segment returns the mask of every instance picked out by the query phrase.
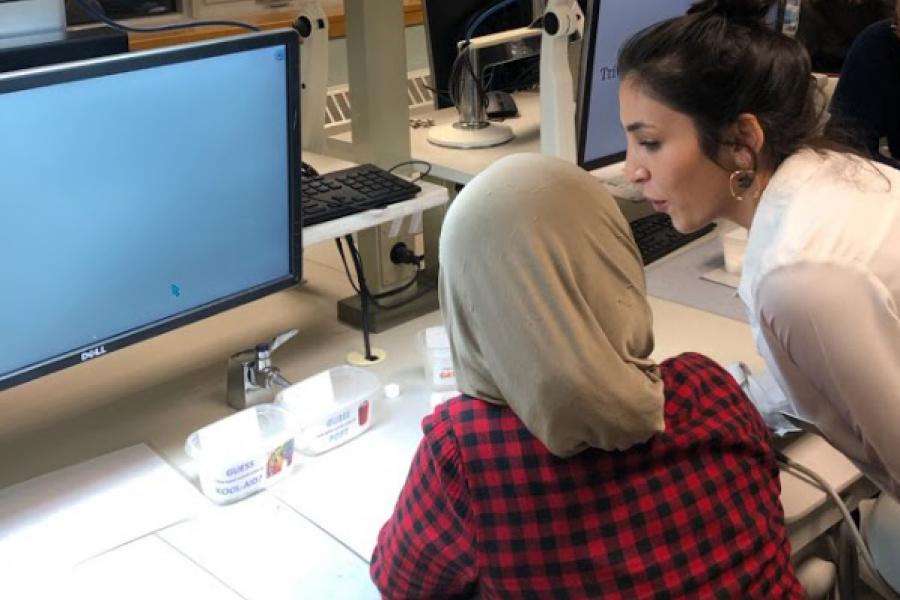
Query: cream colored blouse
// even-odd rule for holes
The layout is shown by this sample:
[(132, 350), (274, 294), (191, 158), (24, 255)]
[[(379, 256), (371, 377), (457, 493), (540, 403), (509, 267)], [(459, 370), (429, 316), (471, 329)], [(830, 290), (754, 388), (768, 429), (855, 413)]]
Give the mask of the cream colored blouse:
[(807, 149), (786, 160), (776, 172), (764, 192), (750, 230), (739, 293), (746, 304), (758, 349), (802, 416), (816, 424), (832, 444), (854, 461), (873, 481), (896, 498), (900, 498), (900, 242), (900, 171), (836, 153), (819, 154)]

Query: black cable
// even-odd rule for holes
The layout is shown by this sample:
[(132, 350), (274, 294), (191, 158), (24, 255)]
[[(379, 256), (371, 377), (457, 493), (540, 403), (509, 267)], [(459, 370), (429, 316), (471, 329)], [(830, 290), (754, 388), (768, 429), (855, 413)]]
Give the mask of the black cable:
[[(335, 239), (344, 266), (352, 287), (360, 297), (361, 325), (364, 347), (364, 358), (369, 361), (375, 361), (378, 357), (372, 354), (370, 340), (369, 307), (370, 302), (383, 309), (397, 308), (422, 296), (424, 292), (416, 295), (410, 299), (389, 307), (381, 305), (374, 299), (384, 294), (372, 295), (367, 286), (360, 256), (353, 240), (352, 234), (347, 234), (345, 237), (356, 272), (359, 288), (355, 286), (349, 272), (340, 238)], [(416, 281), (414, 279), (404, 287), (408, 287)], [(397, 289), (390, 293), (396, 293), (401, 290)]]
[(213, 20), (197, 21), (149, 27), (136, 27), (122, 24), (108, 17), (91, 5), (85, 0), (75, 0), (79, 7), (90, 16), (119, 31), (138, 33), (170, 31), (199, 27), (212, 26), (227, 26), (243, 28), (253, 31), (260, 31), (260, 28), (253, 25), (237, 21), (227, 20)]
[[(336, 245), (346, 274), (352, 288), (366, 304), (370, 303), (381, 310), (391, 310), (410, 303), (430, 291), (425, 285), (422, 292), (400, 302), (388, 305), (380, 303), (379, 300), (397, 295), (413, 286), (419, 280), (418, 276), (422, 269), (418, 268), (410, 279), (397, 287), (377, 294), (371, 292), (365, 282), (361, 256), (353, 240), (352, 235), (344, 236), (357, 274), (355, 283), (353, 279), (342, 243), (341, 238), (335, 238)], [(431, 172), (432, 164), (426, 161), (418, 160), (411, 160), (398, 163), (389, 168), (386, 172), (391, 173), (402, 166), (417, 165), (424, 165), (426, 170), (411, 182), (419, 181)], [(303, 167), (315, 171), (312, 167), (303, 162)]]
[[(378, 300), (392, 296), (402, 292), (411, 287), (418, 279), (419, 268), (417, 269), (415, 275), (406, 282), (399, 286), (378, 294), (373, 294), (363, 282), (358, 280), (360, 290), (367, 295), (372, 304), (383, 310), (389, 310), (397, 308), (414, 300), (416, 296), (406, 300), (390, 305), (385, 305), (378, 302)], [(361, 269), (362, 263), (361, 256), (353, 241), (351, 235), (348, 245), (352, 258), (359, 264)]]
[[(524, 88), (533, 87), (539, 81), (540, 69), (540, 65), (539, 60), (533, 60), (532, 63), (521, 69), (513, 81), (505, 91), (510, 92), (517, 91)], [(524, 62), (530, 62), (526, 59)]]
[(476, 74), (470, 55), (472, 51), (471, 46), (467, 46), (466, 49), (464, 60), (466, 67), (476, 86), (478, 95), (481, 99), (484, 106), (487, 106), (488, 101), (484, 87), (482, 84), (482, 80), (481, 76)]
[(426, 84), (422, 84), (423, 87), (431, 92), (435, 95), (441, 96), (452, 101), (452, 98), (448, 90), (440, 90), (432, 86)]
[(451, 68), (448, 83), (448, 94), (454, 106), (458, 106), (458, 102), (461, 89), (461, 83), (459, 73), (461, 63), (464, 51), (460, 50), (453, 62)]
[(483, 105), (487, 105), (487, 99), (485, 90), (480, 77), (476, 75), (469, 53), (472, 52), (470, 44), (467, 41), (460, 50), (451, 68), (449, 87), (450, 96), (454, 106), (458, 106), (459, 97), (461, 93), (463, 80), (460, 72), (462, 68), (466, 69), (472, 79)]
[(415, 179), (410, 180), (410, 183), (414, 183), (429, 175), (432, 169), (432, 164), (426, 161), (420, 160), (411, 160), (405, 161), (396, 164), (387, 170), (390, 174), (396, 169), (402, 166), (413, 165), (419, 164), (425, 166), (425, 172), (418, 172), (419, 176)]
[[(481, 77), (476, 76), (471, 61), (468, 56), (469, 47), (473, 26), (476, 22), (481, 21), (487, 13), (495, 13), (490, 15), (491, 18), (478, 25), (493, 24), (492, 31), (499, 24), (507, 22), (511, 16), (511, 11), (518, 9), (519, 22), (524, 21), (526, 15), (522, 6), (512, 3), (503, 7), (499, 10), (495, 10), (498, 5), (503, 4), (505, 0), (499, 0), (470, 15), (466, 21), (457, 38), (463, 40), (465, 52), (461, 50), (451, 68), (448, 87), (448, 95), (452, 104), (458, 106), (459, 87), (460, 87), (457, 64), (464, 55), (470, 75), (474, 79), (478, 94), (482, 99), (483, 105), (487, 106), (488, 102), (486, 91), (493, 83), (494, 68), (492, 68), (489, 82), (484, 84)], [(542, 28), (543, 14), (533, 15), (529, 28)], [(456, 79), (456, 93), (454, 97), (454, 83)]]
[(377, 294), (373, 294), (369, 293), (371, 299), (376, 306), (382, 309), (388, 310), (396, 308), (409, 302), (406, 300), (390, 305), (383, 305), (377, 302), (378, 300), (398, 294), (408, 289), (417, 282), (419, 270), (418, 268), (415, 275), (408, 281), (396, 288)]
[(493, 83), (495, 68), (496, 64), (491, 66), (487, 67), (484, 71), (486, 81), (483, 82), (483, 86), (485, 90), (490, 90)]
[(301, 177), (306, 178), (318, 177), (319, 175), (318, 171), (310, 164), (304, 161), (301, 161), (300, 171)]
[[(520, 22), (525, 18), (522, 5), (516, 6), (515, 2), (511, 2), (506, 6), (501, 7), (497, 9), (498, 5), (504, 4), (504, 0), (499, 0), (470, 15), (467, 20), (463, 29), (461, 38), (464, 36), (467, 40), (471, 38), (470, 32), (474, 34), (473, 25), (478, 21), (483, 21), (478, 25), (494, 22), (494, 30), (499, 23), (505, 23), (506, 21), (499, 16), (508, 13), (517, 8)], [(496, 17), (488, 21), (484, 21), (486, 13), (494, 13), (489, 16)]]
[[(424, 295), (431, 288), (426, 288), (423, 293), (417, 295), (397, 303), (389, 305), (383, 304), (377, 301), (392, 296), (404, 291), (409, 288), (418, 281), (418, 275), (421, 269), (417, 269), (416, 273), (411, 279), (397, 287), (378, 294), (372, 294), (370, 290), (366, 287), (358, 286), (351, 275), (340, 238), (335, 238), (339, 253), (344, 267), (345, 273), (353, 290), (358, 294), (363, 295), (364, 293), (368, 296), (368, 300), (375, 306), (383, 310), (389, 310), (400, 307)], [(351, 251), (351, 258), (355, 258), (354, 263), (358, 260), (361, 267), (362, 261), (355, 244), (347, 244)]]
[[(370, 292), (369, 299), (375, 306), (383, 310), (391, 310), (399, 308), (409, 304), (421, 298), (433, 290), (435, 286), (426, 285), (418, 279), (418, 270), (416, 277), (400, 287), (391, 290), (382, 294), (372, 296)], [(414, 283), (419, 283), (421, 288), (418, 293), (404, 300), (387, 305), (377, 302), (372, 298), (380, 298), (386, 295), (394, 295), (407, 289)]]
[(343, 264), (345, 272), (347, 276), (351, 286), (355, 293), (361, 294), (361, 290), (355, 283), (350, 273), (348, 263), (347, 263), (342, 243), (340, 238), (335, 238), (335, 240), (339, 254)]
[(378, 358), (372, 354), (369, 335), (369, 312), (368, 308), (369, 294), (365, 280), (361, 261), (354, 250), (355, 246), (352, 239), (352, 234), (347, 234), (345, 238), (351, 250), (351, 257), (353, 261), (359, 283), (361, 306), (361, 326), (363, 335), (364, 347), (364, 358), (369, 361), (374, 361)]

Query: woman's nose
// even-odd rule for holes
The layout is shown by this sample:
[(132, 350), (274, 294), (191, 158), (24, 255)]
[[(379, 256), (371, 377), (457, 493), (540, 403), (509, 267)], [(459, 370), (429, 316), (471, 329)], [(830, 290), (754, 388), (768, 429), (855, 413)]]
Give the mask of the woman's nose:
[(625, 175), (627, 179), (633, 183), (640, 184), (644, 183), (649, 179), (650, 175), (649, 171), (644, 167), (630, 165), (626, 159), (625, 170)]

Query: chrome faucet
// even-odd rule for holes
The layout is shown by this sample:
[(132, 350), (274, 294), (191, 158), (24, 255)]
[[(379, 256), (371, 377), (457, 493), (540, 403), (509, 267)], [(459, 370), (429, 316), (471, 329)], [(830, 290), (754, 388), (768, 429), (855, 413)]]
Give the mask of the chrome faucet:
[(271, 356), (275, 350), (297, 334), (298, 330), (294, 329), (278, 335), (270, 342), (260, 343), (254, 348), (241, 351), (231, 356), (228, 361), (227, 386), (227, 402), (231, 407), (240, 410), (273, 400), (276, 386), (287, 387), (291, 384), (272, 363)]

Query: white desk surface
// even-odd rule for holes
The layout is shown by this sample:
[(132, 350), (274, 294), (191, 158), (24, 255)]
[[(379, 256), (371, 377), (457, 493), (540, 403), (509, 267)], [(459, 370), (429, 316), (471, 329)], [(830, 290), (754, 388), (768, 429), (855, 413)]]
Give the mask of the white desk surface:
[[(521, 152), (540, 152), (539, 92), (521, 92), (515, 94), (515, 100), (520, 113), (519, 117), (507, 119), (502, 123), (511, 127), (515, 136), (511, 141), (495, 147), (463, 150), (437, 146), (427, 141), (428, 128), (423, 127), (410, 130), (411, 155), (413, 159), (426, 161), (432, 164), (432, 175), (437, 178), (462, 184), (466, 184), (478, 173), (494, 161), (510, 154)], [(422, 119), (432, 119), (437, 126), (458, 121), (458, 112), (452, 107), (416, 116)]]
[[(302, 459), (292, 475), (271, 489), (230, 507), (213, 507), (202, 517), (156, 532), (153, 540), (125, 546), (84, 564), (68, 578), (93, 584), (91, 597), (145, 597), (142, 590), (155, 590), (171, 597), (175, 588), (164, 585), (167, 573), (191, 572), (194, 589), (208, 589), (211, 598), (378, 597), (367, 577), (367, 562), (380, 528), (391, 512), (421, 434), (419, 422), (430, 411), (422, 361), (413, 338), (423, 328), (441, 322), (437, 311), (372, 337), (372, 344), (388, 351), (387, 360), (370, 368), (385, 382), (399, 383), (402, 395), (373, 406), (373, 428), (362, 436), (322, 456)], [(220, 360), (67, 418), (0, 439), (0, 487), (137, 443), (146, 443), (196, 485), (195, 468), (183, 451), (184, 439), (194, 430), (233, 412), (225, 403), (225, 363)], [(293, 323), (302, 332), (276, 353), (273, 360), (288, 378), (296, 381), (342, 362), (347, 351), (361, 348), (361, 334), (334, 321), (334, 302), (350, 293), (336, 249), (328, 242), (307, 247), (303, 260), (308, 283), (291, 292), (306, 308)], [(723, 364), (742, 359), (755, 369), (762, 367), (746, 324), (659, 299), (651, 298), (657, 346), (653, 357), (661, 359), (686, 351), (703, 352)], [(782, 499), (795, 552), (835, 521), (820, 491), (787, 474), (782, 476)], [(860, 484), (859, 472), (820, 438), (805, 436), (790, 443), (785, 450), (792, 458), (818, 471), (840, 491)], [(155, 557), (130, 569), (142, 577), (103, 583), (118, 587), (97, 587), (98, 560), (120, 565), (129, 556)], [(0, 401), (14, 401), (16, 396), (7, 394)], [(100, 367), (82, 369), (94, 375)]]
[[(432, 165), (431, 176), (437, 179), (464, 185), (493, 162), (510, 154), (523, 152), (540, 153), (540, 96), (538, 92), (516, 92), (514, 96), (520, 116), (504, 120), (503, 124), (512, 128), (515, 137), (507, 143), (492, 147), (475, 149), (457, 149), (438, 146), (427, 141), (428, 127), (410, 128), (410, 150), (412, 159), (426, 161)], [(458, 120), (458, 113), (454, 107), (415, 114), (415, 118), (422, 120), (430, 119), (437, 125), (452, 123)], [(352, 135), (349, 131), (331, 137), (330, 143), (339, 151), (349, 156)], [(612, 175), (621, 170), (621, 163), (592, 171), (600, 178)]]

